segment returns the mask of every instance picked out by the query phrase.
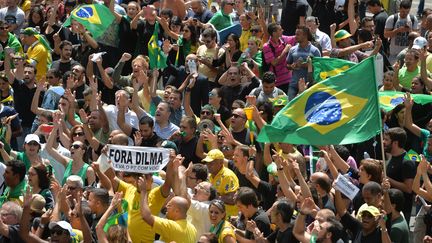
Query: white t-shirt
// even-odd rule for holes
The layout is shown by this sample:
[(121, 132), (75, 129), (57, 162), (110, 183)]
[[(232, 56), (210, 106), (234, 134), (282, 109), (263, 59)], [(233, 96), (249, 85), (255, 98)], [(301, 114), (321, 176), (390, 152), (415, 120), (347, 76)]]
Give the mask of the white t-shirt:
[[(412, 30), (417, 31), (418, 29), (418, 21), (416, 17), (408, 15), (406, 18), (401, 18), (398, 12), (398, 18), (396, 23), (394, 23), (394, 15), (390, 15), (387, 19), (386, 21), (385, 28), (387, 30), (393, 30), (403, 26), (408, 25), (411, 29)], [(408, 46), (408, 36), (409, 32), (402, 32), (404, 33), (399, 33), (391, 39), (390, 46), (390, 54), (391, 56), (395, 56), (401, 52), (404, 48)], [(413, 19), (410, 18), (413, 17)]]
[[(118, 108), (114, 105), (107, 105), (109, 106), (104, 106), (104, 110), (106, 114), (109, 124), (110, 129), (111, 131), (116, 130), (121, 130), (117, 123), (117, 118)], [(128, 110), (125, 114), (125, 122), (132, 127), (138, 129), (139, 120), (138, 119), (137, 115), (132, 111), (128, 109)]]

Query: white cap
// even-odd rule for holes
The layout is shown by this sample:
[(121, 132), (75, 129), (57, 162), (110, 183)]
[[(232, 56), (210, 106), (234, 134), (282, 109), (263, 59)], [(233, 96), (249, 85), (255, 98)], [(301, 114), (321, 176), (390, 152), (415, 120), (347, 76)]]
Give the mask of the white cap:
[(36, 141), (39, 145), (40, 144), (40, 140), (38, 135), (34, 134), (28, 134), (25, 138), (25, 142), (26, 144), (32, 141)]
[(423, 37), (418, 37), (414, 40), (412, 48), (414, 49), (418, 49), (420, 50), (426, 47), (427, 45), (427, 40)]
[(49, 229), (51, 230), (56, 226), (58, 226), (62, 228), (63, 229), (68, 231), (70, 236), (74, 236), (75, 234), (72, 229), (72, 227), (69, 222), (63, 221), (58, 221), (56, 222), (50, 222), (49, 225)]

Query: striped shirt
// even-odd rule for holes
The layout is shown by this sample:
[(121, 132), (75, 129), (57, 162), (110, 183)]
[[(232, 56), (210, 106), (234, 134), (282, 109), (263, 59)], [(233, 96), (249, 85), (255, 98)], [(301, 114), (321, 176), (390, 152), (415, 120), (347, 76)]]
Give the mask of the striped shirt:
[[(293, 46), (296, 44), (295, 36), (282, 36), (278, 43), (279, 44), (273, 44), (271, 36), (268, 42), (264, 44), (263, 49), (263, 54), (265, 58), (266, 63), (270, 65), (270, 71), (274, 71), (276, 78), (276, 86), (277, 86), (289, 83), (291, 80), (292, 75), (290, 70), (288, 70), (286, 60), (287, 54), (282, 57), (277, 65), (273, 66), (270, 63), (282, 53), (287, 43)], [(271, 45), (274, 47), (272, 51)]]

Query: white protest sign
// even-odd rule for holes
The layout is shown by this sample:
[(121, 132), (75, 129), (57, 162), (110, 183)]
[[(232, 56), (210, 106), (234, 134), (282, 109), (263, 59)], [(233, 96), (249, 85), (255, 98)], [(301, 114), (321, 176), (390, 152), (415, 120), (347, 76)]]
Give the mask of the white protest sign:
[(163, 169), (169, 161), (170, 150), (163, 148), (144, 147), (132, 146), (108, 145), (108, 156), (112, 162), (112, 166), (115, 170), (120, 171), (132, 172), (139, 173), (152, 173), (157, 172)]
[(346, 196), (351, 200), (356, 196), (359, 191), (359, 188), (356, 186), (348, 179), (343, 175), (339, 174), (336, 180), (335, 181), (335, 189), (339, 190), (340, 192)]

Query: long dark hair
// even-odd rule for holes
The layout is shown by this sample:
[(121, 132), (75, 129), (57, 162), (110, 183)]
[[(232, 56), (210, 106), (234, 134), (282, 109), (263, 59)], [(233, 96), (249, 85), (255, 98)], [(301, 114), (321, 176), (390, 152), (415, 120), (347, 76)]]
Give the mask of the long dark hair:
[[(28, 26), (30, 27), (34, 27), (39, 26), (41, 29), (45, 21), (45, 14), (44, 9), (40, 6), (34, 6), (30, 11), (28, 19)], [(39, 23), (34, 23), (32, 19), (32, 15), (36, 13), (39, 14), (40, 18), (41, 18)]]
[(40, 163), (31, 167), (35, 170), (38, 177), (38, 181), (39, 181), (38, 185), (42, 190), (44, 189), (48, 189), (50, 186), (50, 177), (52, 173), (52, 172), (48, 170), (47, 166), (46, 166), (42, 163)]

